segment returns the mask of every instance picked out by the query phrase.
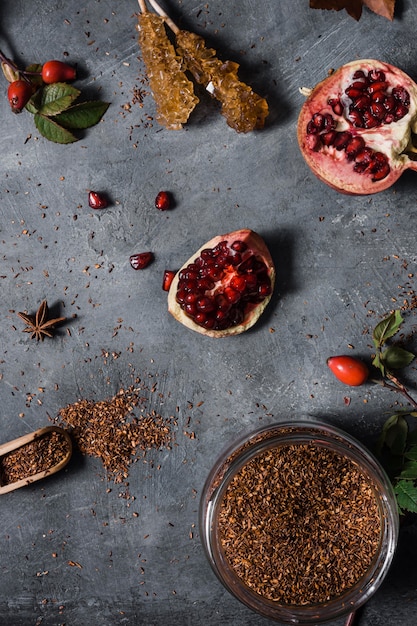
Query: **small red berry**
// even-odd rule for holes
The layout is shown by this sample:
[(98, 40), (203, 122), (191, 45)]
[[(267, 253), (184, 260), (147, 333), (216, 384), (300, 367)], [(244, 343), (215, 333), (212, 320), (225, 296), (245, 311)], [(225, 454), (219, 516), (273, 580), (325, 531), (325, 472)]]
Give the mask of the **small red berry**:
[(97, 192), (93, 191), (90, 191), (88, 196), (89, 206), (94, 209), (103, 209), (107, 207), (109, 203), (108, 198), (102, 193)]
[(47, 84), (50, 84), (58, 82), (65, 82), (75, 80), (76, 76), (76, 72), (75, 68), (63, 62), (55, 60), (50, 60), (43, 65), (41, 74), (43, 82)]
[(134, 254), (130, 256), (130, 263), (133, 269), (138, 270), (144, 269), (150, 264), (153, 259), (153, 255), (152, 252), (144, 252), (142, 253)]
[(160, 191), (157, 195), (155, 201), (155, 207), (159, 210), (163, 211), (167, 210), (171, 208), (171, 196), (169, 192), (165, 191)]
[(369, 375), (368, 369), (365, 363), (356, 358), (349, 356), (335, 356), (327, 359), (327, 365), (336, 377), (340, 381), (347, 385), (354, 386), (359, 386), (366, 382)]
[(164, 271), (162, 287), (164, 291), (169, 291), (171, 285), (174, 278), (176, 274), (176, 272), (172, 270), (166, 270)]
[(8, 98), (11, 108), (14, 113), (20, 113), (27, 103), (31, 97), (34, 91), (33, 86), (28, 82), (24, 80), (19, 79), (9, 84), (8, 91)]

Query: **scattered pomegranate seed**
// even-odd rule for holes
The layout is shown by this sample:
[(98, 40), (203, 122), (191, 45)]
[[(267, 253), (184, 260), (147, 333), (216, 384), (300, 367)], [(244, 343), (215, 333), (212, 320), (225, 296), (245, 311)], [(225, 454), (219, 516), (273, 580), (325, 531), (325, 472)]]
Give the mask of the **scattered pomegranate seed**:
[(144, 253), (139, 253), (131, 255), (129, 260), (131, 265), (133, 269), (138, 270), (144, 269), (150, 264), (153, 259), (153, 255), (152, 252), (142, 252)]
[(155, 199), (155, 207), (159, 210), (164, 211), (170, 209), (172, 204), (171, 194), (167, 191), (160, 191), (157, 195)]
[(164, 291), (169, 291), (170, 287), (175, 276), (176, 272), (172, 270), (166, 270), (164, 271), (162, 287)]
[(102, 193), (97, 192), (93, 191), (90, 191), (88, 196), (89, 206), (94, 209), (103, 209), (107, 207), (109, 203), (108, 198)]

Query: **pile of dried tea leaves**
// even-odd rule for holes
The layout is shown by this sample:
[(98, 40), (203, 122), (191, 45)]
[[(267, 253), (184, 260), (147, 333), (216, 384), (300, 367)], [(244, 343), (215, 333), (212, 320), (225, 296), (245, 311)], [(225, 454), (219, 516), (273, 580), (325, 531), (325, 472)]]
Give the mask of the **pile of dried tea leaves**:
[(2, 456), (0, 462), (0, 485), (7, 485), (51, 469), (65, 459), (69, 451), (69, 443), (63, 435), (54, 431), (52, 431)]
[(130, 465), (137, 460), (139, 451), (145, 452), (152, 449), (169, 448), (174, 436), (172, 431), (173, 417), (165, 418), (155, 411), (146, 411), (140, 408), (139, 417), (133, 413), (134, 409), (143, 403), (144, 399), (136, 386), (127, 389), (122, 389), (114, 396), (108, 399), (97, 401), (82, 399), (59, 410), (57, 420), (61, 426), (70, 431), (72, 437), (82, 454), (100, 458), (107, 472), (107, 476), (116, 483), (120, 483), (128, 478)]

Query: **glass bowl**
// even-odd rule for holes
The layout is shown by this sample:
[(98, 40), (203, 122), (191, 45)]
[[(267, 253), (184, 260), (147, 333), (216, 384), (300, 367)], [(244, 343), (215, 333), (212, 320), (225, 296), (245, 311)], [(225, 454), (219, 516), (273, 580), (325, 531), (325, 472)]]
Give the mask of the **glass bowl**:
[(381, 465), (363, 445), (344, 431), (320, 421), (303, 420), (277, 423), (257, 430), (235, 442), (218, 458), (206, 481), (200, 501), (200, 533), (207, 557), (215, 573), (227, 590), (247, 606), (265, 617), (290, 624), (314, 624), (327, 621), (352, 612), (368, 600), (381, 584), (391, 564), (398, 538), (399, 520), (395, 496), (390, 481)]

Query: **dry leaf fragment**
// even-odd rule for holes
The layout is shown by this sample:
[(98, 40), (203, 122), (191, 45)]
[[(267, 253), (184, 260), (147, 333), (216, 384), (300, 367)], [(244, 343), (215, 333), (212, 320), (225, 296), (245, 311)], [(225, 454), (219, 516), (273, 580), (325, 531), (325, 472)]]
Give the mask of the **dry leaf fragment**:
[(388, 19), (392, 21), (394, 17), (395, 0), (363, 0), (364, 4), (372, 11), (379, 15)]
[(375, 13), (392, 21), (394, 16), (395, 0), (310, 0), (310, 8), (319, 9), (335, 10), (338, 11), (345, 9), (349, 15), (358, 21), (362, 14), (362, 7), (365, 6)]

